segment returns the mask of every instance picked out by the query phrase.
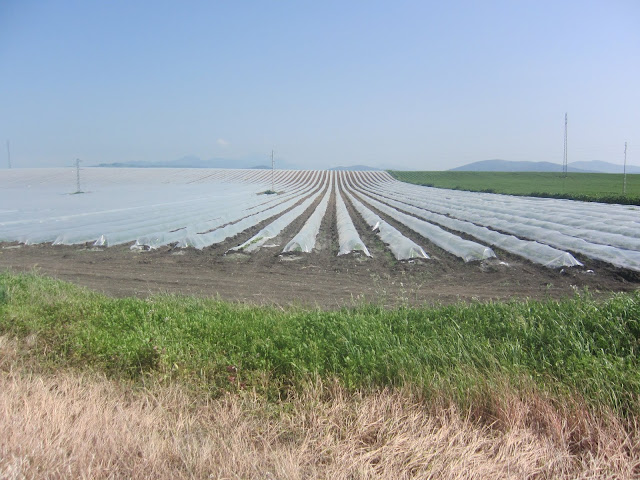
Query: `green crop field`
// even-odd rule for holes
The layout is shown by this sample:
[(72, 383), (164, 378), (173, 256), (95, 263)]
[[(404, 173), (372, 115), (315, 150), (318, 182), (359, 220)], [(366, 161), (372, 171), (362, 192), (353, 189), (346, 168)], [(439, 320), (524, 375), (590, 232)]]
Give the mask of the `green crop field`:
[(562, 174), (547, 172), (505, 172), (423, 171), (389, 171), (390, 174), (400, 181), (421, 185), (462, 190), (530, 196), (573, 199), (577, 200), (640, 205), (640, 174), (627, 175), (626, 195), (623, 195), (623, 174), (569, 173), (566, 179)]
[(347, 389), (376, 389), (408, 385), (427, 396), (444, 394), (466, 406), (499, 382), (535, 387), (553, 396), (577, 395), (592, 404), (632, 414), (640, 394), (640, 365), (638, 354), (640, 334), (640, 294), (621, 294), (603, 302), (583, 293), (565, 301), (537, 301), (388, 309), (369, 304), (333, 312), (312, 309), (245, 306), (213, 300), (171, 296), (113, 299), (67, 283), (35, 275), (2, 273), (0, 277), (0, 336), (36, 339), (41, 364), (57, 368), (89, 368), (131, 380), (150, 378), (182, 381), (215, 394), (241, 386), (263, 392), (268, 398), (278, 398), (288, 389), (298, 389), (314, 378), (337, 380)]

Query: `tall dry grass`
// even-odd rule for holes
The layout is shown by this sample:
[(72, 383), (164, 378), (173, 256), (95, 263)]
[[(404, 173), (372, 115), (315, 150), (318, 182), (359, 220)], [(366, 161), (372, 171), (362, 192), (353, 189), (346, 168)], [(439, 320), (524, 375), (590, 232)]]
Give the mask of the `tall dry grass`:
[(67, 372), (37, 374), (23, 363), (16, 343), (0, 337), (0, 478), (281, 478), (285, 479), (316, 478), (349, 479), (370, 478), (637, 478), (640, 474), (640, 435), (632, 422), (622, 420), (611, 413), (598, 414), (578, 404), (560, 407), (532, 391), (527, 396), (511, 391), (479, 403), (477, 410), (461, 413), (444, 400), (428, 403), (405, 390), (351, 395), (336, 385), (315, 384), (282, 403), (268, 402), (248, 392), (229, 394), (215, 400), (190, 394), (178, 385), (136, 388), (98, 376)]

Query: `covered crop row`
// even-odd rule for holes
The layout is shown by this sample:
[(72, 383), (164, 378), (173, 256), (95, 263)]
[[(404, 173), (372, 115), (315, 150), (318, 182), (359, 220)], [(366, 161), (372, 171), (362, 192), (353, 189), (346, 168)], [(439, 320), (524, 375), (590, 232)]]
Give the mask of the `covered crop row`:
[[(239, 222), (248, 217), (263, 217), (277, 214), (292, 204), (290, 200), (310, 192), (321, 172), (281, 172), (275, 177), (275, 188), (289, 187), (279, 195), (258, 195), (265, 185), (254, 186), (249, 182), (235, 183), (239, 176), (246, 180), (263, 177), (270, 180), (263, 172), (254, 173), (254, 177), (248, 177), (245, 170), (216, 171), (206, 170), (198, 172), (166, 169), (148, 170), (120, 170), (121, 183), (114, 180), (114, 169), (101, 169), (103, 177), (96, 178), (95, 170), (89, 170), (90, 185), (95, 189), (81, 195), (71, 195), (60, 189), (60, 175), (52, 175), (52, 182), (41, 181), (36, 189), (32, 171), (27, 171), (20, 187), (3, 189), (10, 197), (7, 201), (21, 208), (0, 217), (0, 239), (7, 241), (19, 241), (27, 244), (48, 242), (56, 244), (92, 243), (108, 246), (135, 241), (136, 245), (154, 247), (171, 243), (205, 246), (216, 239), (202, 236), (222, 227)], [(21, 177), (15, 177), (9, 185), (15, 185)], [(182, 181), (176, 184), (176, 176)]]
[[(284, 246), (282, 252), (311, 253), (329, 211), (335, 223), (340, 256), (355, 251), (371, 256), (364, 229), (371, 229), (397, 259), (426, 258), (431, 249), (437, 247), (465, 261), (476, 261), (494, 257), (494, 248), (548, 267), (556, 268), (582, 265), (573, 254), (606, 262), (622, 268), (640, 271), (640, 214), (634, 207), (453, 191), (405, 184), (397, 181), (385, 172), (341, 172), (201, 169), (89, 169), (82, 170), (82, 191), (78, 193), (74, 169), (38, 169), (5, 171), (0, 180), (0, 241), (25, 243), (80, 244), (104, 246), (131, 244), (132, 248), (156, 248), (167, 245), (203, 249), (244, 233), (243, 243), (234, 248), (251, 253), (270, 239), (278, 237)], [(289, 231), (296, 220), (304, 225), (294, 232)], [(260, 225), (259, 232), (250, 236), (248, 230)]]
[(336, 187), (336, 218), (339, 241), (339, 251), (338, 255), (342, 255), (347, 254), (355, 250), (358, 251), (362, 251), (366, 256), (371, 256), (367, 248), (360, 238), (358, 233), (349, 214), (341, 194)]
[[(449, 228), (462, 231), (478, 238), (491, 232), (504, 232), (522, 240), (526, 240), (549, 246), (564, 252), (574, 252), (624, 268), (640, 271), (640, 244), (636, 241), (640, 236), (640, 216), (634, 207), (577, 202), (564, 200), (526, 198), (500, 195), (455, 191), (415, 186), (395, 181), (386, 175), (366, 176), (355, 174), (358, 184), (371, 195), (379, 195), (388, 203), (419, 216), (441, 222)], [(573, 263), (569, 257), (562, 255), (552, 262), (551, 266), (567, 261)], [(537, 246), (530, 250), (542, 259), (543, 250)], [(451, 222), (445, 218), (466, 222), (466, 228), (463, 223)], [(496, 244), (507, 251), (509, 244)], [(527, 257), (525, 251), (512, 253)], [(553, 252), (547, 249), (549, 258), (553, 258)], [(481, 231), (471, 225), (485, 227)]]
[(329, 182), (325, 179), (321, 188), (315, 193), (309, 196), (297, 206), (293, 208), (286, 213), (282, 215), (265, 227), (261, 229), (258, 233), (242, 244), (232, 250), (240, 250), (248, 252), (254, 251), (258, 249), (268, 240), (276, 237), (284, 229), (305, 212), (317, 199), (321, 195), (322, 191), (326, 189)]
[(465, 262), (485, 259), (495, 257), (495, 253), (489, 248), (483, 245), (459, 237), (435, 225), (402, 212), (391, 207), (368, 196), (366, 200), (375, 208), (424, 237), (434, 244), (446, 251), (464, 260)]
[(356, 210), (370, 227), (375, 231), (380, 238), (398, 260), (404, 260), (416, 258), (422, 258), (427, 259), (429, 258), (422, 247), (403, 235), (395, 228), (389, 224), (365, 206), (352, 195), (342, 184), (345, 194)]
[(363, 187), (359, 191), (392, 207), (428, 221), (442, 226), (448, 229), (469, 235), (492, 246), (500, 248), (508, 252), (525, 258), (532, 262), (553, 268), (583, 265), (569, 253), (537, 242), (520, 239), (512, 235), (506, 235), (491, 229), (428, 211), (402, 201), (402, 197), (391, 193), (385, 196), (376, 194), (373, 190)]
[(317, 236), (320, 230), (321, 223), (327, 210), (329, 200), (333, 192), (333, 182), (329, 180), (327, 190), (319, 205), (305, 223), (301, 230), (288, 242), (283, 250), (284, 253), (291, 252), (298, 252), (311, 253), (315, 247)]

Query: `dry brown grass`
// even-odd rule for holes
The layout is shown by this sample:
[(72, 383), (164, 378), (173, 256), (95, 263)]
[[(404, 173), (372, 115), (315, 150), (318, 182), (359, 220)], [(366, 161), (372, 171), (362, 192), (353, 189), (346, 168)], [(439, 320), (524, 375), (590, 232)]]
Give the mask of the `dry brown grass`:
[(0, 336), (0, 478), (330, 478), (335, 479), (390, 478), (637, 478), (640, 474), (640, 437), (634, 425), (608, 413), (597, 414), (577, 404), (560, 408), (541, 395), (508, 393), (484, 402), (474, 412), (461, 412), (443, 402), (429, 404), (405, 390), (353, 395), (336, 386), (316, 384), (282, 404), (269, 403), (249, 393), (231, 394), (212, 401), (189, 394), (178, 386), (159, 386), (137, 389), (96, 376), (61, 372), (54, 375), (29, 373), (29, 367), (20, 364), (17, 345)]

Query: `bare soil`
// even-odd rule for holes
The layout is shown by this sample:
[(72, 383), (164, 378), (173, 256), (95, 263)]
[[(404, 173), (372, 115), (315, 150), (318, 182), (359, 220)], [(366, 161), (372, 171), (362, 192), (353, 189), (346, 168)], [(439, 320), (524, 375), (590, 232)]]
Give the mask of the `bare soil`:
[(128, 245), (103, 248), (90, 246), (69, 246), (0, 244), (0, 270), (34, 271), (93, 289), (115, 297), (134, 296), (143, 297), (160, 293), (196, 295), (254, 304), (300, 305), (334, 308), (369, 302), (390, 306), (401, 304), (445, 304), (461, 301), (482, 301), (533, 298), (542, 299), (572, 296), (586, 287), (594, 294), (640, 290), (640, 279), (637, 274), (613, 268), (605, 264), (582, 258), (586, 266), (558, 271), (541, 267), (503, 252), (497, 252), (499, 260), (465, 263), (423, 240), (422, 244), (431, 256), (430, 260), (397, 262), (376, 236), (364, 229), (355, 215), (356, 225), (374, 257), (357, 254), (337, 256), (338, 247), (337, 232), (330, 218), (334, 211), (330, 206), (318, 239), (318, 249), (310, 254), (280, 255), (284, 244), (302, 226), (303, 220), (294, 223), (277, 238), (255, 253), (249, 254), (226, 251), (250, 238), (257, 229), (215, 247), (202, 250), (165, 248), (147, 251), (131, 250)]

